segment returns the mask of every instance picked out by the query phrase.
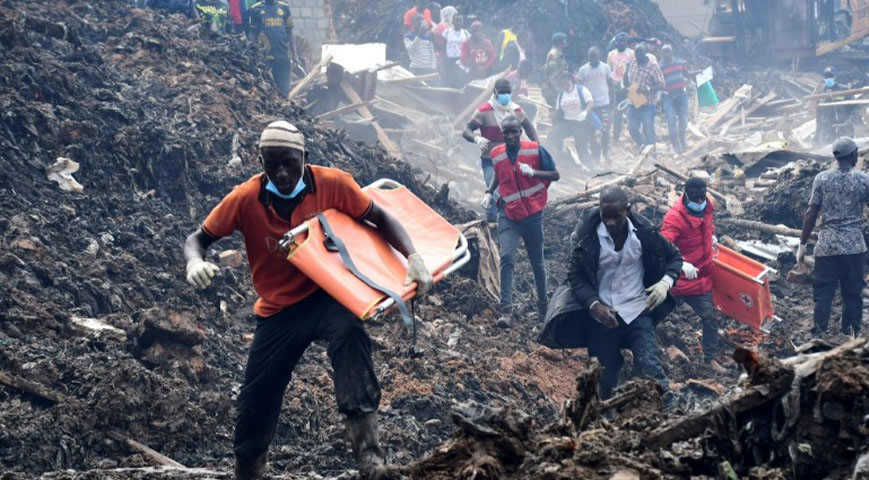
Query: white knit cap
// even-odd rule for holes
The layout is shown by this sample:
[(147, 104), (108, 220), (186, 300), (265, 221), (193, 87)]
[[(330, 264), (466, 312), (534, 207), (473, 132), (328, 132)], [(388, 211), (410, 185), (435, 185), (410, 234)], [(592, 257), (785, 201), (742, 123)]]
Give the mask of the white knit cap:
[(286, 121), (281, 120), (270, 123), (263, 131), (261, 135), (259, 144), (260, 148), (265, 147), (286, 147), (305, 151), (305, 142), (304, 135), (292, 124)]

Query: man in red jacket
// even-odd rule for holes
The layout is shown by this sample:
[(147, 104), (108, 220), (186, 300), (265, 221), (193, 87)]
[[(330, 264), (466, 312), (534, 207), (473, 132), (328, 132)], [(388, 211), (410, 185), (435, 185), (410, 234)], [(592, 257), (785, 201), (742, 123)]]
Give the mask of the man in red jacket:
[(717, 242), (715, 238), (715, 227), (713, 223), (713, 203), (707, 198), (705, 181), (699, 178), (690, 178), (685, 185), (684, 192), (680, 199), (665, 215), (660, 233), (679, 248), (683, 258), (682, 275), (671, 291), (676, 299), (689, 305), (701, 319), (703, 332), (702, 341), (704, 360), (714, 370), (721, 372), (723, 368), (716, 360), (719, 350), (719, 333), (712, 293), (713, 250)]

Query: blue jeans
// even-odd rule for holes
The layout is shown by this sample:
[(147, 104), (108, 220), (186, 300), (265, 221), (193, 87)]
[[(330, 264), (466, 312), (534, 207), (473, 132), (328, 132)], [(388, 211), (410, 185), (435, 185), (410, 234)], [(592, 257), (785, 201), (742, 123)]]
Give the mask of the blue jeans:
[(678, 151), (684, 151), (687, 147), (685, 139), (689, 113), (688, 96), (684, 93), (672, 95), (664, 95), (662, 98), (663, 108), (667, 122), (669, 135), (671, 143)]
[(502, 308), (508, 309), (512, 306), (513, 275), (516, 252), (520, 238), (523, 239), (534, 276), (538, 300), (538, 310), (544, 310), (547, 302), (546, 279), (543, 250), (543, 234), (542, 223), (543, 211), (539, 212), (519, 221), (514, 221), (507, 218), (502, 209), (498, 216), (498, 230), (500, 242), (500, 272), (501, 294), (500, 304)]
[(650, 145), (654, 145), (656, 140), (655, 133), (655, 105), (648, 104), (636, 109), (633, 105), (628, 105), (628, 127), (632, 138), (641, 148)]
[(598, 358), (602, 367), (602, 372), (600, 380), (600, 398), (605, 399), (610, 397), (618, 382), (623, 363), (621, 348), (629, 348), (633, 353), (635, 360), (635, 365), (639, 366), (642, 374), (656, 380), (663, 388), (665, 392), (669, 391), (669, 382), (657, 353), (654, 323), (650, 313), (646, 311), (629, 324), (619, 319), (619, 326), (615, 328), (609, 328), (597, 322), (593, 322), (593, 328), (589, 334), (588, 347), (589, 356)]
[[(490, 185), (494, 177), (494, 169), (492, 159), (489, 157), (481, 157), (481, 166), (484, 178), (486, 189)], [(486, 209), (485, 213), (487, 222), (495, 222), (497, 219), (497, 200), (498, 196), (497, 189), (493, 195), (495, 201), (493, 201), (490, 207)]]

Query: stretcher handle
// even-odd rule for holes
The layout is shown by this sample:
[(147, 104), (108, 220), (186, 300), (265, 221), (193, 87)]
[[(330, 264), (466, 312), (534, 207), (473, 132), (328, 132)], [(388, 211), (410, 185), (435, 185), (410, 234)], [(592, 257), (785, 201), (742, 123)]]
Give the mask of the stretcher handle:
[[(461, 256), (448, 267), (434, 276), (434, 281), (437, 282), (441, 280), (449, 274), (454, 272), (468, 263), (471, 258), (471, 254), (466, 248)], [(379, 304), (375, 308), (369, 318), (375, 318), (382, 314), (395, 305), (393, 298), (388, 298)], [(412, 297), (411, 291), (404, 300), (408, 300)], [(462, 234), (461, 236), (462, 240), (467, 243)]]
[[(295, 243), (295, 237), (303, 233), (307, 232), (308, 229), (307, 222), (303, 222), (302, 224), (292, 229), (284, 235), (279, 243), (282, 249), (287, 250), (291, 244)], [(365, 188), (375, 188), (388, 187), (394, 189), (402, 188), (404, 186), (397, 181), (387, 178), (381, 178), (370, 184)]]
[(723, 262), (715, 261), (715, 265), (724, 269), (742, 278), (756, 283), (762, 285), (766, 283), (762, 280), (765, 276), (768, 273), (769, 269), (765, 267), (764, 271), (760, 273), (757, 277), (753, 277)]

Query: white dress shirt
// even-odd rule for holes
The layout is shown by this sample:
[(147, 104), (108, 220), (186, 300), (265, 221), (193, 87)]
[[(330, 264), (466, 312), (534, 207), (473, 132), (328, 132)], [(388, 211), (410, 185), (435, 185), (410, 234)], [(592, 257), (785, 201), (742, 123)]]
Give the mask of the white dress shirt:
[(642, 246), (635, 233), (636, 229), (630, 220), (626, 218), (628, 231), (628, 235), (624, 245), (620, 251), (616, 251), (614, 241), (603, 222), (596, 228), (600, 244), (599, 265), (597, 276), (599, 287), (599, 295), (603, 303), (615, 309), (623, 321), (629, 324), (639, 316), (646, 308), (646, 296), (643, 283), (644, 269), (642, 255)]

